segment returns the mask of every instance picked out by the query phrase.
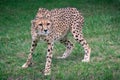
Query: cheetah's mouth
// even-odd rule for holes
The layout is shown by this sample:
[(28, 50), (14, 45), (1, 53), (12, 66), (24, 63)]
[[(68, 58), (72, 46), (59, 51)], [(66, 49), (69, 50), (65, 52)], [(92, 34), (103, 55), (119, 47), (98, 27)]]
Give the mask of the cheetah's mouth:
[(49, 31), (45, 31), (47, 32), (43, 31), (41, 32), (37, 32), (38, 35), (42, 35), (46, 36), (51, 32)]

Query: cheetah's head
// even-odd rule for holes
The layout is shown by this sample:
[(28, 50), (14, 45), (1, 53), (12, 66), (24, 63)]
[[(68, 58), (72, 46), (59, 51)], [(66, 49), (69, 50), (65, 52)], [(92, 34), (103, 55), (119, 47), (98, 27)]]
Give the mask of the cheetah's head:
[(38, 11), (38, 12), (35, 19), (31, 21), (32, 25), (33, 28), (34, 26), (35, 32), (39, 35), (49, 35), (47, 34), (51, 33), (52, 23), (50, 19), (50, 16), (49, 11), (43, 8), (40, 8)]
[(48, 19), (41, 18), (41, 19), (32, 20), (32, 25), (35, 25), (31, 27), (34, 27), (35, 31), (38, 35), (47, 35), (52, 32), (51, 31), (52, 22)]

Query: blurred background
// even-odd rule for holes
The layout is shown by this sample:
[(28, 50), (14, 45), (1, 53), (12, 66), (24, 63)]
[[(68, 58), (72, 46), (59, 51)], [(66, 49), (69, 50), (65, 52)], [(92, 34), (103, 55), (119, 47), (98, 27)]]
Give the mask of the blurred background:
[[(120, 0), (1, 0), (0, 3), (0, 80), (120, 80)], [(52, 74), (49, 76), (44, 77), (43, 72), (42, 74), (45, 65), (46, 53), (47, 45), (44, 41), (40, 41), (34, 53), (33, 60), (33, 66), (26, 69), (22, 69), (21, 67), (26, 60), (29, 52), (29, 50), (31, 43), (31, 36), (30, 31), (31, 25), (31, 21), (35, 16), (37, 12), (38, 8), (46, 8), (50, 10), (56, 8), (63, 8), (67, 7), (74, 7), (78, 9), (83, 15), (85, 18), (85, 22), (83, 27), (83, 31), (85, 38), (89, 44), (92, 49), (91, 56), (91, 62), (89, 63), (82, 63), (81, 61), (83, 57), (84, 53), (84, 52), (81, 46), (72, 38), (71, 34), (69, 34), (69, 39), (73, 42), (74, 42), (75, 47), (73, 51), (69, 57), (67, 59), (63, 60), (56, 59), (56, 57), (60, 55), (64, 52), (65, 48), (63, 45), (58, 42), (55, 45), (55, 47), (53, 53)]]

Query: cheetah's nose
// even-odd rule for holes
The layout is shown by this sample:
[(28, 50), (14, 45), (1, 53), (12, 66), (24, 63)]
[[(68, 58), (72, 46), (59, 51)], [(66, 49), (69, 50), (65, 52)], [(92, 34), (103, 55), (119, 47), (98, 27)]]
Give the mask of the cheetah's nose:
[(45, 34), (47, 31), (48, 30), (44, 30)]

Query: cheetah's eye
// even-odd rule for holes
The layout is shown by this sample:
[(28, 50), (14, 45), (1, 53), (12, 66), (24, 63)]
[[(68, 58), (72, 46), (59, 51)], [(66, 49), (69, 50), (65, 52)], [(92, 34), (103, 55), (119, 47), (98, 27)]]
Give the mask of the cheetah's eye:
[(39, 24), (39, 26), (42, 26), (42, 24)]
[(47, 26), (51, 25), (49, 24), (51, 23), (47, 23)]

